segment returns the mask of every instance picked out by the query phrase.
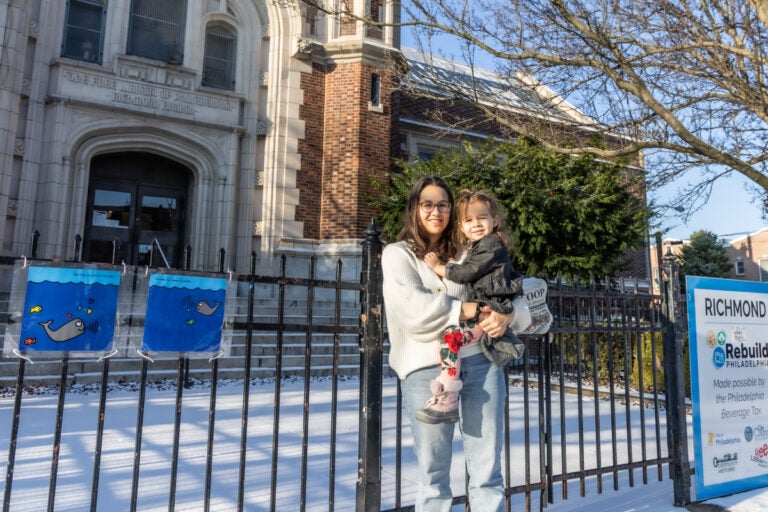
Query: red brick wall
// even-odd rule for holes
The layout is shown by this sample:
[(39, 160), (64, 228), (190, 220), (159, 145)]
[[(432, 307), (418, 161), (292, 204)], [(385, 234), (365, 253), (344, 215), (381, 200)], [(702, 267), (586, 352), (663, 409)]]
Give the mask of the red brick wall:
[(297, 187), (300, 192), (300, 203), (296, 209), (296, 220), (304, 222), (304, 238), (315, 239), (320, 239), (320, 221), (323, 145), (325, 89), (325, 73), (322, 66), (314, 65), (312, 73), (302, 73), (301, 84), (304, 95), (304, 102), (299, 111), (300, 118), (305, 121), (305, 138), (299, 141), (298, 150), (301, 157), (301, 168), (297, 174)]
[[(297, 220), (304, 221), (304, 237), (314, 239), (359, 238), (377, 212), (369, 204), (370, 197), (379, 193), (373, 184), (374, 179), (383, 184), (390, 164), (390, 145), (392, 125), (392, 111), (390, 102), (392, 85), (387, 71), (371, 67), (359, 61), (324, 67), (315, 66), (312, 73), (303, 76), (304, 104), (300, 109), (300, 115), (306, 124), (305, 138), (299, 144), (302, 165), (297, 178), (297, 185), (300, 191), (300, 204), (297, 210)], [(380, 75), (382, 112), (369, 109), (371, 73)]]
[(377, 112), (369, 109), (371, 73), (382, 75), (382, 71), (357, 62), (337, 66), (329, 70), (326, 79), (326, 118), (324, 152), (325, 156), (323, 176), (323, 202), (321, 224), (321, 238), (359, 238), (375, 213), (366, 200), (374, 191), (370, 179), (380, 178), (388, 169), (390, 158), (390, 145), (391, 113), (387, 81), (381, 78), (381, 93), (383, 112)]

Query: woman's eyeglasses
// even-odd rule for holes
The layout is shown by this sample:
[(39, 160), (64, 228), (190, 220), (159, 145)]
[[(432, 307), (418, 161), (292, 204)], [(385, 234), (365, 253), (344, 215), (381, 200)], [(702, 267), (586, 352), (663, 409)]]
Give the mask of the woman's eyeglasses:
[(424, 201), (419, 203), (419, 205), (422, 211), (427, 214), (431, 213), (435, 208), (435, 206), (440, 213), (446, 213), (451, 211), (451, 206), (450, 202), (445, 201), (437, 203), (434, 203), (430, 201)]

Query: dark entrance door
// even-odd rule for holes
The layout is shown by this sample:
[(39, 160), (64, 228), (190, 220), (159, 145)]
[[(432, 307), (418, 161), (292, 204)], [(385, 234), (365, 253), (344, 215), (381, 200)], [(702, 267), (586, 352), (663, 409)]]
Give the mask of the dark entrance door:
[[(122, 153), (97, 157), (92, 160), (83, 249), (83, 261), (102, 262), (112, 262), (114, 250), (116, 263), (124, 262), (130, 265), (148, 265), (151, 247), (154, 241), (159, 244), (167, 262), (172, 267), (179, 267), (185, 230), (185, 213), (190, 171), (186, 167), (166, 158), (144, 153)], [(166, 266), (166, 260), (157, 252), (153, 257), (152, 266)]]

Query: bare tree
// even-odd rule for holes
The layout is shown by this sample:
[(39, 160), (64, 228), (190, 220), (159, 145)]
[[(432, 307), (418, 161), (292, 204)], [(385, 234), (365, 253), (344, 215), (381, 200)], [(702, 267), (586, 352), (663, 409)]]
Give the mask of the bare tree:
[[(574, 140), (573, 132), (563, 131), (562, 117), (556, 130), (550, 121), (533, 123), (500, 104), (499, 92), (460, 86), (453, 92), (475, 102), (513, 132), (537, 139), (549, 148), (572, 153), (590, 153), (605, 159), (642, 153), (653, 161), (648, 185), (662, 185), (696, 168), (695, 184), (680, 197), (690, 207), (705, 201), (716, 179), (737, 171), (755, 184), (755, 191), (765, 195), (768, 190), (768, 3), (763, 0), (403, 0), (402, 26), (416, 27), (419, 46), (429, 55), (446, 36), (457, 41), (468, 66), (473, 67), (473, 57), (483, 52), (493, 57), (498, 75), (511, 89), (527, 86), (544, 101), (559, 102), (562, 110), (574, 109), (597, 121), (590, 129), (601, 136)], [(574, 130), (583, 119), (573, 115)]]

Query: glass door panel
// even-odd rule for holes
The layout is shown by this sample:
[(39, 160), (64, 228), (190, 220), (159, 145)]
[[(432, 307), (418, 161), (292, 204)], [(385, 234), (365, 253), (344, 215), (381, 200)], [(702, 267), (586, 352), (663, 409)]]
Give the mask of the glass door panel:
[(176, 198), (170, 197), (164, 197), (148, 195), (142, 196), (141, 217), (141, 229), (149, 231), (158, 231), (167, 232), (174, 231), (178, 228), (176, 222), (177, 216), (177, 202)]
[(153, 242), (159, 245), (161, 250), (152, 255), (151, 266), (178, 266), (178, 247), (181, 242), (180, 234), (182, 218), (183, 193), (165, 188), (149, 186), (139, 186), (137, 194), (139, 199), (140, 209), (140, 225), (136, 231), (138, 240), (137, 257), (138, 264), (148, 265)]
[(128, 187), (118, 184), (96, 184), (91, 194), (91, 205), (87, 219), (86, 236), (84, 247), (84, 256), (88, 261), (112, 263), (114, 257), (114, 263), (129, 262), (131, 257), (132, 249), (131, 229), (132, 225), (135, 193)]
[(132, 196), (130, 192), (100, 189), (95, 189), (92, 214), (92, 226), (101, 227), (123, 228), (127, 230), (130, 226), (132, 201)]

